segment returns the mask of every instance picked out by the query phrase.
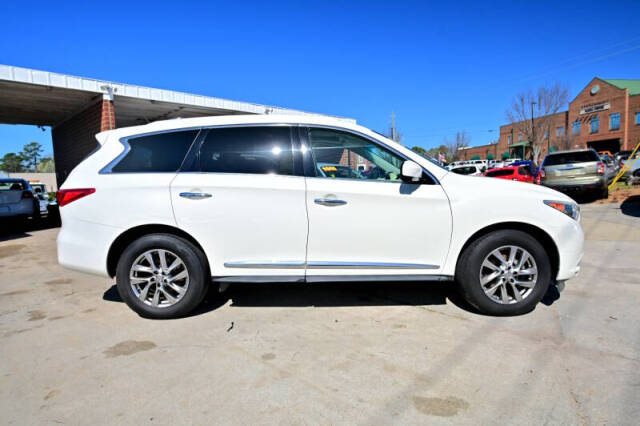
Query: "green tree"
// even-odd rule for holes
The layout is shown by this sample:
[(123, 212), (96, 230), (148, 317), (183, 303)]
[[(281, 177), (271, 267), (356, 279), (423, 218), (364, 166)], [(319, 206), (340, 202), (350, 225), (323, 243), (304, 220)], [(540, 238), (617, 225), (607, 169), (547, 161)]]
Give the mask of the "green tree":
[(24, 159), (21, 155), (11, 152), (4, 155), (0, 161), (0, 169), (6, 172), (10, 172), (14, 173), (23, 171), (24, 169), (23, 165)]
[(38, 158), (40, 157), (43, 150), (42, 145), (37, 142), (31, 142), (24, 145), (23, 149), (20, 154), (27, 166), (31, 170), (35, 170), (38, 163)]
[(46, 156), (41, 158), (37, 166), (36, 167), (36, 172), (45, 173), (50, 173), (55, 172), (55, 164), (53, 158), (49, 156)]
[(422, 156), (426, 156), (427, 152), (425, 149), (419, 146), (415, 146), (411, 148), (412, 151), (417, 153), (418, 154)]

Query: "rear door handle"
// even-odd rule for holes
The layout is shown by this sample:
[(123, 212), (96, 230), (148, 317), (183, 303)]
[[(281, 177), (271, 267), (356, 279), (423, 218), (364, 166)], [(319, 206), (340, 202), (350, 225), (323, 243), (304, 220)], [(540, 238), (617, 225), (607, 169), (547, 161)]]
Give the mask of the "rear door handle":
[(327, 206), (338, 206), (347, 204), (347, 201), (343, 200), (336, 199), (322, 198), (317, 198), (313, 201), (317, 204)]
[(212, 194), (208, 193), (194, 192), (183, 192), (179, 194), (179, 196), (184, 198), (197, 200), (202, 199), (211, 198)]

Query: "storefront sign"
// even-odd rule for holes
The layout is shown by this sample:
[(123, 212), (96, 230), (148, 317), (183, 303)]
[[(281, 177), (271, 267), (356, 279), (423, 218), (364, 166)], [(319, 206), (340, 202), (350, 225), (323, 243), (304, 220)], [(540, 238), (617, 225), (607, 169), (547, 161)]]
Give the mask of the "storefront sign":
[(606, 102), (608, 103), (603, 103), (591, 105), (588, 105), (581, 108), (580, 113), (581, 114), (587, 114), (606, 110), (610, 109), (610, 103)]

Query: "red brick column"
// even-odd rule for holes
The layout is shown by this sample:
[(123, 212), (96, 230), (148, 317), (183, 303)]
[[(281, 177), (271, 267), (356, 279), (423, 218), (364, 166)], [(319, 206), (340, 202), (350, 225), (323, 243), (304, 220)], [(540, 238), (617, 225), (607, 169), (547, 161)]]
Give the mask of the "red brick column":
[(116, 128), (115, 113), (113, 101), (101, 99), (52, 128), (52, 138), (56, 170), (56, 175), (58, 186), (62, 184), (74, 167), (96, 148), (97, 142), (95, 135), (100, 132)]

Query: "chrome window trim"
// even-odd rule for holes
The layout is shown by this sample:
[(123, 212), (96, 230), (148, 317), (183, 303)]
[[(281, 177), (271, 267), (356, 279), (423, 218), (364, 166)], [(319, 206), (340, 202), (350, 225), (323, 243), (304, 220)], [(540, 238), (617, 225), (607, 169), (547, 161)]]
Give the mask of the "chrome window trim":
[[(300, 127), (328, 129), (333, 130), (341, 131), (346, 133), (350, 133), (365, 139), (377, 145), (382, 145), (382, 147), (390, 151), (401, 158), (405, 161), (412, 161), (419, 165), (422, 169), (433, 181), (435, 185), (440, 185), (439, 180), (423, 166), (392, 147), (377, 139), (375, 139), (370, 136), (357, 131), (337, 126), (313, 124), (302, 124), (301, 122)], [(343, 180), (360, 181), (365, 181), (363, 180), (353, 179), (343, 178)], [(395, 180), (395, 182), (386, 182), (389, 183), (402, 183)], [(384, 181), (371, 180), (375, 182), (382, 182)], [(319, 177), (317, 176), (307, 176), (310, 177)], [(310, 150), (311, 150), (311, 147), (306, 147)]]
[[(133, 134), (121, 137), (119, 141), (124, 147), (123, 151), (100, 170), (98, 174), (129, 174), (152, 173), (176, 173), (180, 172), (180, 167), (178, 170), (169, 172), (150, 172), (146, 171), (130, 172), (119, 172), (111, 170), (130, 152), (131, 148), (129, 143), (129, 139), (167, 133), (197, 130), (200, 131), (196, 135), (183, 159), (183, 163), (193, 146), (193, 143), (197, 141), (200, 134), (203, 130), (218, 128), (245, 127), (297, 127), (298, 123), (252, 123), (232, 124), (204, 126), (193, 126), (181, 128), (177, 128)], [(205, 173), (216, 173), (214, 172), (202, 172)], [(293, 144), (292, 151), (293, 153)]]

